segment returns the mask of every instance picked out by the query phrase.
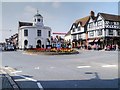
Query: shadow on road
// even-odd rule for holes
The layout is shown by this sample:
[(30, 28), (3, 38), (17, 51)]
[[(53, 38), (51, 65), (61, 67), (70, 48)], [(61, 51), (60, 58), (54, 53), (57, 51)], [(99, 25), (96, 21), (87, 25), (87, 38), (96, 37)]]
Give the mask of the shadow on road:
[[(40, 82), (42, 86), (44, 89), (45, 90), (65, 90), (63, 89), (68, 90), (118, 90), (118, 79), (107, 79), (109, 80), (105, 79), (105, 80), (98, 78), (100, 77), (96, 74), (98, 73), (95, 73), (96, 77), (88, 80), (47, 80), (43, 81), (39, 80), (40, 81), (35, 82), (28, 80), (24, 80), (24, 78), (18, 76), (14, 76), (12, 77), (16, 82), (18, 86), (19, 84), (20, 90), (41, 90), (38, 87), (37, 82)], [(10, 82), (9, 81), (4, 79), (3, 84), (3, 90), (6, 90), (6, 88), (12, 88), (10, 86), (10, 84), (6, 84)], [(28, 77), (33, 77), (31, 76), (26, 76)], [(27, 75), (23, 75), (25, 76)], [(7, 89), (9, 90), (11, 89)]]

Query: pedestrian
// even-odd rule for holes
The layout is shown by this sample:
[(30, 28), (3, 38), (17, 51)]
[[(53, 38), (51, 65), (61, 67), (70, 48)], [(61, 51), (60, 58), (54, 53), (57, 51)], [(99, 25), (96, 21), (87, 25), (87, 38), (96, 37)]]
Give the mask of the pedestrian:
[(119, 49), (117, 43), (116, 46), (116, 51), (120, 50)]

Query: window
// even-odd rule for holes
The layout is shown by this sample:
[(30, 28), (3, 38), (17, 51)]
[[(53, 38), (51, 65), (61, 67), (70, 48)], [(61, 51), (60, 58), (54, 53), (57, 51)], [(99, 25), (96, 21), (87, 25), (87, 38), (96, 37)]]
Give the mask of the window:
[(75, 23), (72, 27), (72, 31), (75, 32), (75, 27), (76, 29)]
[(36, 19), (38, 20), (39, 23), (40, 21), (40, 19)]
[(75, 28), (74, 27), (72, 31), (75, 32)]
[(113, 30), (111, 28), (109, 31), (109, 35), (113, 35)]
[(79, 32), (81, 30), (79, 25), (78, 30)]
[(105, 25), (106, 23), (108, 26), (109, 22), (110, 21), (105, 21)]
[(117, 22), (117, 25), (119, 25), (119, 22)]
[(118, 30), (118, 34), (120, 37), (120, 30)]
[(102, 26), (102, 20), (100, 20), (97, 22), (97, 26)]
[(28, 36), (28, 30), (26, 28), (24, 31), (24, 36)]
[(35, 21), (36, 23), (36, 18)]
[(89, 32), (90, 36), (94, 36), (94, 31), (90, 31), (92, 32)]
[(41, 36), (41, 30), (37, 30), (37, 36)]
[(78, 39), (81, 39), (82, 38), (81, 34), (78, 34)]
[(114, 22), (114, 25), (117, 25), (117, 22)]
[(101, 29), (99, 30), (98, 31), (98, 36), (102, 35), (102, 29)]
[(89, 28), (92, 28), (93, 27), (93, 23), (89, 23)]
[(48, 32), (48, 37), (50, 37), (51, 36), (51, 32), (49, 30)]
[(73, 39), (76, 39), (76, 35), (73, 35)]

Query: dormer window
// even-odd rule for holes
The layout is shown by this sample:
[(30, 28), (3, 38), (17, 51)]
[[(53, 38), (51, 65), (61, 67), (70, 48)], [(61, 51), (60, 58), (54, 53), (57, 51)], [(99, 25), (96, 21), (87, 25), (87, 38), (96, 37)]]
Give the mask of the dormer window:
[(78, 31), (80, 31), (80, 25), (78, 28)]
[(73, 32), (75, 32), (75, 28), (73, 28)]
[(81, 26), (79, 22), (78, 27), (78, 31), (80, 31), (80, 26)]

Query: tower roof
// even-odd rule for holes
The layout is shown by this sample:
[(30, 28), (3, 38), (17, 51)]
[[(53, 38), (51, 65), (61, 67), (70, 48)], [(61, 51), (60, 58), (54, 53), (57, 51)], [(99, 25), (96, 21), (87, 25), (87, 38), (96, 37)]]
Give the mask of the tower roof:
[(34, 15), (34, 17), (38, 16), (42, 17), (41, 13), (40, 15), (38, 10), (37, 9), (37, 14)]

